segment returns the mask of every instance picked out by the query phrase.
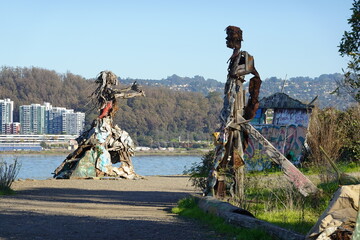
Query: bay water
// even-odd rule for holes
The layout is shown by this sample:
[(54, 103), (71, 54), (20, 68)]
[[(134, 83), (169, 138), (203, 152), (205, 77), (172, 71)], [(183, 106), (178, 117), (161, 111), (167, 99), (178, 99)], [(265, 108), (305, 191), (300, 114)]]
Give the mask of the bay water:
[[(193, 163), (197, 163), (201, 162), (201, 156), (162, 156), (151, 155), (147, 156), (136, 156), (132, 157), (134, 167), (136, 173), (143, 176), (160, 175), (176, 175), (183, 174), (183, 171), (191, 167)], [(42, 180), (52, 178), (54, 170), (63, 162), (67, 155), (53, 155), (31, 154), (12, 155), (8, 154), (2, 154), (0, 157), (0, 161), (4, 160), (9, 164), (13, 163), (14, 158), (17, 158), (21, 166), (17, 179), (31, 179)]]

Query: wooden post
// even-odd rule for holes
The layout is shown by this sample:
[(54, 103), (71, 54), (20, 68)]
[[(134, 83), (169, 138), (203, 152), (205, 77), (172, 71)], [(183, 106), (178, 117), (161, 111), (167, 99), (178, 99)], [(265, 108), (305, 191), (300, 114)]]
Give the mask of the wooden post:
[[(232, 161), (232, 166), (234, 169), (235, 191), (235, 195), (241, 205), (245, 197), (244, 180), (245, 169), (244, 171), (244, 163), (240, 166), (236, 166), (235, 161), (235, 153), (239, 159), (243, 162), (244, 157), (243, 146), (243, 134), (241, 130), (232, 129), (235, 133), (234, 135), (236, 136), (234, 140), (233, 149), (230, 150), (233, 156)], [(243, 79), (236, 79), (236, 96), (234, 106), (234, 115), (233, 113), (235, 123), (239, 123), (242, 118), (243, 114), (243, 110), (245, 105), (245, 99), (243, 87)]]

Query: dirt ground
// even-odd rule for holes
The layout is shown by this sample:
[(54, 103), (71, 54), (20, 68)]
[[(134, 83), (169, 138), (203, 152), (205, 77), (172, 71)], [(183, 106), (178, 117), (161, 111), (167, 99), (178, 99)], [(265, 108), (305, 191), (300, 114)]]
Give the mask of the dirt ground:
[(131, 239), (135, 240), (146, 239), (224, 239), (207, 227), (193, 220), (183, 218), (171, 213), (171, 208), (175, 206), (178, 200), (196, 192), (186, 176), (151, 176), (141, 180), (33, 180), (17, 181), (13, 183), (12, 187), (18, 193), (10, 196), (0, 196), (0, 239)]

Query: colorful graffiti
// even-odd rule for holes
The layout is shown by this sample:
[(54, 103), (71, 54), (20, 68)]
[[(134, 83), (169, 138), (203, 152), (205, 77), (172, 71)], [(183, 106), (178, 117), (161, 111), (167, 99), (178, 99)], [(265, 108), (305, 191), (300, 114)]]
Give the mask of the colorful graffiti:
[(307, 126), (309, 121), (309, 115), (306, 109), (276, 109), (274, 112), (274, 119), (273, 124), (280, 125), (298, 124), (300, 125)]
[[(254, 126), (268, 141), (288, 159), (293, 163), (297, 163), (301, 160), (302, 156), (302, 151), (305, 140), (306, 134), (306, 128), (302, 125), (290, 124), (292, 125), (276, 125), (268, 124), (266, 125), (258, 125)], [(245, 159), (253, 157), (257, 149), (262, 153), (263, 147), (260, 143), (255, 141), (250, 135), (249, 144), (245, 152)]]

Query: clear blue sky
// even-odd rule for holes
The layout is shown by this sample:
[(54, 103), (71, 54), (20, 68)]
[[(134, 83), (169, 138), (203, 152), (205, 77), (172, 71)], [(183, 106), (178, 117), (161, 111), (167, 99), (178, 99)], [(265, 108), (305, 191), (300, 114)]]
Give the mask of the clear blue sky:
[(0, 0), (1, 14), (0, 66), (21, 67), (38, 67), (54, 70), (59, 73), (69, 72), (93, 79), (101, 70), (110, 70), (122, 78), (161, 79), (174, 74), (184, 77), (191, 77), (198, 75), (224, 82), (226, 78), (227, 60), (233, 51), (225, 46), (225, 28), (229, 25), (239, 26), (243, 31), (244, 41), (241, 48), (254, 56), (257, 69), (263, 79), (275, 76), (280, 78), (302, 76), (317, 77), (322, 74), (341, 73), (348, 60), (339, 56), (337, 47), (345, 30), (350, 30), (347, 20), (351, 15), (352, 0), (230, 0), (226, 1), (208, 0), (184, 0), (180, 1), (164, 0), (143, 1), (139, 0), (126, 1), (104, 0), (99, 1), (83, 0), (42, 1), (38, 0)]

